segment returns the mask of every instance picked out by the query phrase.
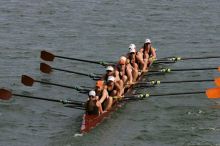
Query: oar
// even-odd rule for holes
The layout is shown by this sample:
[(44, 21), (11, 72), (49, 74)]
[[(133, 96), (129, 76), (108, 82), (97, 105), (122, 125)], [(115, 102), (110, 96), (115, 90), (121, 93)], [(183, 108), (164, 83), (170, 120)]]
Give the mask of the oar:
[[(99, 64), (103, 66), (112, 65), (116, 64), (116, 62), (112, 62), (100, 61), (96, 61), (81, 59), (77, 58), (73, 58), (61, 56), (52, 54), (51, 52), (45, 51), (41, 51), (41, 57), (40, 55), (41, 59), (42, 59), (46, 61), (52, 61), (56, 58), (60, 58), (70, 60), (72, 60), (84, 62), (96, 64)], [(171, 60), (157, 60), (153, 62), (155, 63), (153, 64), (162, 64), (160, 63), (164, 64), (175, 63), (175, 61)]]
[(163, 68), (162, 69), (149, 71), (149, 72), (156, 73), (154, 72), (158, 73), (156, 72), (161, 72), (165, 73), (175, 71), (190, 71), (205, 70), (218, 70), (220, 73), (220, 67), (210, 67), (208, 68), (192, 68), (178, 69)]
[(199, 94), (203, 94), (205, 93), (207, 97), (211, 99), (220, 98), (220, 87), (215, 87), (217, 88), (212, 88), (205, 90), (207, 91), (202, 91), (186, 92), (181, 92), (173, 93), (157, 94), (151, 94), (147, 93), (143, 94), (139, 94), (130, 96), (127, 96), (123, 99), (126, 100), (136, 100), (143, 99), (149, 97), (155, 97), (166, 96), (181, 95), (186, 95)]
[(36, 99), (48, 101), (61, 103), (66, 104), (71, 104), (77, 106), (75, 107), (79, 107), (83, 108), (85, 104), (84, 102), (72, 100), (61, 100), (55, 99), (45, 98), (33, 96), (23, 95), (19, 94), (15, 94), (10, 91), (6, 89), (0, 89), (0, 99), (4, 100), (8, 100), (13, 97), (12, 96), (12, 95), (15, 96), (27, 98)]
[(218, 77), (214, 79), (199, 80), (186, 80), (172, 81), (164, 81), (154, 80), (143, 82), (139, 82), (136, 84), (145, 85), (158, 85), (162, 83), (163, 84), (168, 84), (177, 83), (181, 83), (196, 82), (209, 82), (214, 81), (216, 85), (220, 87), (220, 77)]
[(220, 58), (220, 56), (211, 56), (197, 57), (177, 57), (173, 56), (175, 57), (169, 57), (162, 59), (156, 60), (159, 61), (167, 61), (165, 60), (173, 61), (188, 60), (203, 59), (207, 59)]
[(85, 89), (85, 88), (78, 86), (73, 87), (75, 86), (60, 85), (62, 84), (52, 83), (47, 82), (36, 80), (35, 80), (32, 78), (26, 75), (22, 75), (21, 80), (22, 83), (27, 86), (32, 86), (34, 82), (36, 82), (44, 84), (52, 85), (62, 87), (73, 89), (74, 89), (82, 93), (84, 93), (84, 90), (87, 94), (89, 90), (90, 89)]
[(56, 58), (60, 58), (69, 60), (73, 60), (78, 61), (90, 63), (104, 65), (102, 66), (106, 66), (113, 63), (101, 61), (95, 61), (82, 59), (76, 58), (65, 57), (63, 56), (55, 55), (49, 52), (45, 51), (41, 51), (41, 57), (40, 55), (41, 59), (42, 59), (46, 61), (53, 61), (55, 57)]
[(48, 64), (44, 63), (40, 63), (40, 69), (43, 73), (47, 73), (48, 74), (52, 72), (52, 70), (55, 70), (64, 72), (71, 73), (84, 76), (87, 76), (93, 79), (93, 80), (97, 80), (101, 78), (101, 76), (97, 74), (93, 73), (91, 73), (89, 74), (75, 71), (71, 71), (57, 68), (49, 66)]
[(168, 60), (156, 60), (152, 62), (154, 63), (152, 64), (169, 64), (176, 63), (176, 61)]

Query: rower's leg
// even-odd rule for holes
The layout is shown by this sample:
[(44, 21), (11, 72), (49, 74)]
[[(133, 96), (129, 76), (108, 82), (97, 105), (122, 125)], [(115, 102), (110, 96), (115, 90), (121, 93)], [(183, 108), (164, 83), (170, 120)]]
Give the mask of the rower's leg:
[(124, 92), (124, 84), (122, 80), (120, 80), (116, 82), (117, 86), (118, 86), (120, 91), (119, 90), (121, 96)]
[(113, 98), (111, 96), (107, 99), (106, 103), (107, 101), (106, 105), (107, 103), (105, 110), (107, 111), (111, 109), (113, 102)]
[(136, 82), (138, 75), (138, 65), (135, 63), (132, 71), (133, 81), (134, 82)]
[(128, 79), (127, 80), (128, 84), (132, 84), (133, 80), (132, 75), (132, 69), (129, 67), (126, 68), (127, 77)]
[(128, 77), (125, 75), (123, 75), (122, 79), (124, 86), (128, 80)]
[(146, 65), (143, 57), (143, 53), (139, 52), (137, 55), (137, 59), (139, 63), (138, 64), (138, 68), (142, 71), (144, 71), (146, 67)]
[(148, 54), (144, 60), (144, 71), (147, 72), (148, 70), (149, 57), (149, 56)]

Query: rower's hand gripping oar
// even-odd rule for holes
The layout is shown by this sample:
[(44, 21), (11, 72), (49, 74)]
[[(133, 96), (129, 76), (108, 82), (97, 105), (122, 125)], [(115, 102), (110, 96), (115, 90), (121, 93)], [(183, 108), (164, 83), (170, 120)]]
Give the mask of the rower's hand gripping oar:
[(183, 95), (198, 94), (203, 94), (205, 93), (208, 98), (211, 99), (220, 98), (220, 87), (215, 87), (217, 88), (212, 88), (205, 90), (207, 91), (202, 91), (186, 92), (172, 93), (156, 94), (151, 94), (147, 93), (143, 94), (138, 94), (130, 96), (123, 97), (125, 98), (122, 100), (140, 100), (144, 99), (148, 97), (155, 97), (166, 96), (179, 95)]
[(48, 74), (52, 72), (54, 70), (60, 71), (64, 72), (71, 73), (75, 74), (89, 77), (93, 79), (93, 80), (97, 80), (101, 78), (101, 76), (93, 73), (88, 74), (86, 73), (79, 72), (66, 70), (53, 67), (52, 67), (49, 65), (45, 63), (40, 63), (40, 69), (43, 73), (47, 73)]
[(76, 87), (71, 86), (63, 85), (55, 83), (50, 83), (42, 81), (36, 80), (35, 80), (32, 78), (26, 75), (22, 75), (21, 80), (22, 83), (27, 86), (32, 86), (34, 82), (38, 82), (39, 83), (51, 85), (62, 87), (73, 89), (74, 89), (80, 92), (81, 93), (85, 93), (87, 94), (90, 90), (91, 89), (86, 89), (82, 87), (78, 86), (80, 87), (74, 86)]
[(60, 58), (69, 60), (73, 60), (78, 61), (90, 63), (102, 65), (102, 66), (106, 66), (111, 64), (113, 63), (110, 63), (102, 61), (95, 61), (82, 59), (76, 58), (65, 57), (63, 56), (55, 55), (49, 52), (45, 51), (41, 51), (41, 57), (40, 55), (41, 59), (42, 59), (46, 61), (53, 61), (55, 57), (56, 58)]
[(36, 99), (47, 101), (56, 102), (64, 104), (71, 104), (75, 106), (76, 107), (81, 108), (79, 107), (83, 108), (85, 104), (84, 102), (72, 100), (61, 100), (55, 99), (45, 98), (33, 96), (23, 95), (19, 94), (15, 94), (8, 90), (4, 89), (0, 89), (0, 99), (4, 100), (8, 100), (12, 98), (12, 95), (15, 96), (27, 98)]

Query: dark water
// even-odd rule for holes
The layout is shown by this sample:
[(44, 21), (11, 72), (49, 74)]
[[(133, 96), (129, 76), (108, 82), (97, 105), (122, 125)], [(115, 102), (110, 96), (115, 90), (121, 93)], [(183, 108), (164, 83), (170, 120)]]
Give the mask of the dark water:
[[(69, 0), (64, 1), (52, 0), (41, 1), (27, 0), (0, 0), (0, 86), (11, 89), (16, 93), (27, 94), (49, 98), (60, 99), (70, 98), (78, 100), (85, 101), (87, 97), (73, 90), (43, 85), (37, 83), (32, 87), (24, 87), (20, 82), (20, 75), (25, 74), (30, 75), (36, 79), (45, 79), (49, 81), (71, 85), (80, 85), (93, 86), (94, 82), (90, 78), (54, 71), (50, 76), (39, 72), (40, 51), (46, 49), (58, 55), (95, 60), (117, 60), (121, 54), (126, 53), (129, 43), (134, 43), (140, 48), (146, 37), (150, 38), (157, 49), (159, 58), (173, 55), (189, 57), (198, 56), (219, 55), (220, 41), (220, 2), (216, 0), (203, 1), (195, 0), (174, 1), (170, 0), (148, 0), (128, 1), (118, 0), (114, 1), (106, 0), (99, 1), (95, 0), (85, 0), (81, 1)], [(79, 138), (73, 135), (79, 131), (83, 111), (66, 108), (61, 104), (15, 97), (8, 102), (0, 101), (0, 146), (45, 146), (49, 145), (54, 146), (90, 145), (95, 146), (129, 146), (138, 145), (161, 146), (180, 145), (189, 146), (220, 145), (220, 109), (209, 108), (217, 103), (207, 99), (206, 95), (154, 97), (144, 101), (128, 103), (90, 133)], [(192, 91), (200, 91), (215, 85), (211, 82), (203, 82), (199, 83), (191, 83), (163, 85), (147, 90), (153, 93), (162, 93)], [(151, 79), (167, 80), (206, 79), (212, 79), (220, 74), (216, 71), (206, 71), (181, 72), (160, 76), (152, 76)], [(99, 66), (86, 63), (66, 61), (60, 59), (56, 59), (51, 65), (61, 68), (85, 72), (103, 73), (104, 69)], [(219, 59), (185, 61), (173, 64), (171, 68), (214, 67), (219, 66)], [(139, 91), (146, 92), (146, 88)]]

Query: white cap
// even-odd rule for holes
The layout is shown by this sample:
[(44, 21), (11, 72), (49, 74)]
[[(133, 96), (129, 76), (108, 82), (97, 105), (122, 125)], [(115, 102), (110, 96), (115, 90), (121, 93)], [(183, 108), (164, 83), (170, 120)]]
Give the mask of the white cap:
[(131, 53), (135, 53), (136, 51), (136, 49), (130, 48), (129, 52)]
[(93, 90), (92, 90), (89, 92), (89, 96), (96, 96), (96, 92)]
[(136, 45), (134, 44), (130, 44), (129, 47), (129, 49), (135, 49), (136, 47)]
[(113, 71), (115, 69), (111, 66), (107, 66), (106, 71)]
[(150, 39), (146, 39), (145, 42), (146, 43), (151, 43), (151, 40)]
[(107, 80), (109, 81), (113, 81), (114, 82), (115, 81), (115, 77), (113, 76), (109, 76)]
[(135, 53), (136, 52), (136, 48), (135, 44), (130, 44), (129, 47), (129, 52), (131, 53)]

